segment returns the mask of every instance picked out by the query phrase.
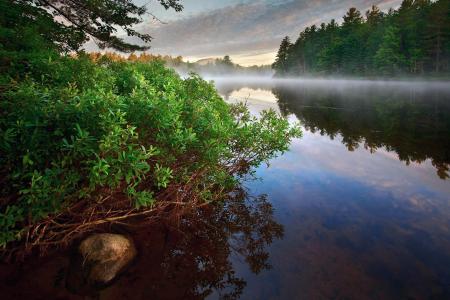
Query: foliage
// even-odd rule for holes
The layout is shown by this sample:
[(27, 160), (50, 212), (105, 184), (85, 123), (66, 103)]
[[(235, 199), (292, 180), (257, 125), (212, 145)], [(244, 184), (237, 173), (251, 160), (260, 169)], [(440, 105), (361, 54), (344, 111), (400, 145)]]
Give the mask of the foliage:
[[(11, 1), (1, 0), (0, 5), (2, 12), (6, 12), (6, 17), (10, 16), (11, 11), (18, 14), (18, 18), (9, 18), (9, 22), (15, 23), (13, 27), (21, 26), (25, 22), (29, 22), (40, 28), (39, 33), (45, 39), (53, 43), (62, 51), (78, 50), (87, 40), (93, 39), (101, 49), (107, 47), (123, 51), (132, 51), (149, 49), (148, 47), (129, 43), (122, 38), (115, 35), (119, 28), (129, 36), (138, 38), (144, 42), (149, 42), (153, 38), (149, 35), (141, 33), (135, 30), (133, 26), (142, 22), (142, 18), (148, 13), (146, 6), (138, 6), (131, 0), (74, 0), (70, 1), (56, 0), (15, 0)], [(181, 11), (183, 7), (178, 0), (157, 0), (166, 9), (172, 8), (176, 11)]]
[(276, 59), (273, 65), (274, 69), (278, 70), (280, 72), (278, 73), (283, 73), (287, 68), (287, 66), (285, 65), (288, 60), (289, 53), (292, 46), (292, 42), (291, 44), (290, 39), (287, 35), (282, 41), (276, 57)]
[(229, 55), (226, 55), (221, 61), (220, 59), (220, 63), (226, 66), (233, 67), (234, 65)]
[(401, 69), (403, 65), (405, 60), (401, 52), (401, 42), (398, 33), (398, 29), (393, 27), (389, 27), (387, 28), (380, 47), (377, 51), (374, 57), (375, 66), (378, 68), (383, 75), (395, 74)]
[(225, 75), (252, 75), (257, 76), (266, 75), (272, 75), (273, 71), (270, 65), (252, 66), (243, 66), (233, 63), (230, 57), (227, 55), (222, 58), (211, 59), (205, 59), (194, 62), (185, 62), (182, 56), (173, 57), (169, 55), (157, 55), (143, 52), (138, 55), (134, 53), (132, 53), (126, 57), (117, 53), (111, 52), (102, 53), (98, 52), (90, 52), (89, 56), (95, 61), (103, 57), (106, 57), (114, 61), (123, 61), (144, 62), (146, 63), (158, 60), (164, 61), (167, 66), (175, 69), (178, 73), (187, 75), (193, 72), (201, 75), (205, 75), (209, 76), (214, 75), (218, 76)]
[[(266, 112), (259, 118), (251, 117), (244, 105), (231, 106), (225, 103), (213, 86), (196, 75), (183, 79), (172, 70), (165, 68), (163, 62), (145, 54), (138, 57), (133, 54), (126, 60), (114, 56), (87, 55), (82, 52), (65, 56), (60, 53), (78, 49), (88, 36), (98, 39), (102, 46), (124, 50), (135, 50), (143, 48), (129, 44), (113, 35), (118, 25), (129, 35), (148, 40), (148, 36), (137, 33), (129, 27), (138, 23), (146, 12), (145, 7), (138, 7), (130, 1), (103, 0), (97, 1), (17, 0), (10, 2), (0, 0), (3, 15), (0, 19), (0, 138), (0, 246), (13, 244), (26, 250), (37, 246), (46, 247), (67, 242), (101, 224), (125, 221), (129, 218), (167, 212), (180, 207), (194, 207), (223, 199), (252, 168), (286, 150), (291, 138), (300, 135), (298, 127), (291, 127), (288, 121), (272, 112)], [(158, 0), (167, 9), (182, 10), (178, 0)]]
[(327, 24), (323, 23), (319, 27), (313, 25), (303, 30), (294, 44), (290, 44), (289, 39), (285, 38), (281, 43), (276, 62), (272, 66), (278, 76), (308, 74), (334, 74), (375, 76), (380, 75), (421, 75), (425, 74), (450, 75), (450, 1), (446, 0), (431, 1), (427, 0), (404, 0), (398, 9), (383, 13), (375, 6), (366, 12), (364, 19), (359, 11), (351, 7), (344, 17), (341, 26), (334, 20)]
[[(106, 57), (93, 62), (85, 55), (81, 54), (75, 57), (52, 55), (46, 58), (29, 56), (26, 63), (33, 67), (23, 76), (3, 75), (0, 108), (0, 174), (1, 179), (0, 244), (4, 246), (9, 242), (22, 237), (38, 222), (67, 211), (80, 202), (97, 205), (125, 198), (130, 211), (152, 207), (163, 201), (206, 203), (223, 199), (224, 194), (235, 187), (237, 180), (252, 168), (286, 150), (291, 138), (299, 135), (299, 130), (271, 111), (264, 112), (259, 119), (250, 115), (244, 105), (230, 106), (218, 95), (213, 85), (195, 75), (183, 80), (172, 70), (165, 68), (160, 60), (149, 63), (109, 61)], [(22, 72), (21, 62), (15, 62), (11, 72)]]

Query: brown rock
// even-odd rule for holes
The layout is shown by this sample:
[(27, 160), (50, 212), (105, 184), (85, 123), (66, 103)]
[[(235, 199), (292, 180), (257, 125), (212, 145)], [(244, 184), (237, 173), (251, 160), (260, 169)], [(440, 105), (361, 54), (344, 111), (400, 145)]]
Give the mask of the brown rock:
[(132, 240), (122, 235), (114, 234), (95, 234), (82, 241), (77, 250), (77, 255), (72, 261), (67, 280), (67, 286), (71, 291), (83, 293), (96, 287), (106, 286), (122, 272), (132, 261), (136, 255), (136, 249)]

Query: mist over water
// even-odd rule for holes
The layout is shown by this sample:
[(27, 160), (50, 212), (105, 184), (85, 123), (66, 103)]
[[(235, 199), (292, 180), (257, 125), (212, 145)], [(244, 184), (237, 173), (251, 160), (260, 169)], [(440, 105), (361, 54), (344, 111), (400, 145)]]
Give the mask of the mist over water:
[(241, 87), (270, 88), (277, 87), (284, 87), (289, 88), (301, 86), (316, 87), (338, 90), (355, 87), (378, 88), (396, 88), (412, 90), (414, 91), (435, 89), (450, 92), (450, 81), (440, 80), (430, 80), (417, 78), (415, 79), (376, 79), (372, 80), (368, 79), (322, 77), (303, 77), (281, 78), (276, 78), (271, 75), (263, 76), (220, 76), (203, 74), (204, 79), (215, 83), (219, 91), (225, 86), (229, 85), (237, 89)]

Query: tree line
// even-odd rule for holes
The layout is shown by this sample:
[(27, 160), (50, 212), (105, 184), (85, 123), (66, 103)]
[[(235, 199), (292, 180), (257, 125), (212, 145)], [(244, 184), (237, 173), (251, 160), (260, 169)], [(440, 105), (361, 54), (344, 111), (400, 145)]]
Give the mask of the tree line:
[(391, 9), (387, 12), (382, 12), (376, 5), (366, 11), (364, 16), (355, 8), (350, 8), (340, 24), (333, 19), (327, 24), (323, 23), (319, 26), (313, 25), (305, 28), (293, 44), (288, 36), (282, 40), (275, 62), (272, 66), (278, 76), (289, 76), (309, 74), (319, 74), (369, 76), (433, 75), (446, 76), (450, 73), (450, 0), (404, 0), (397, 10)]
[(179, 74), (187, 75), (191, 73), (195, 73), (201, 75), (211, 75), (215, 76), (234, 75), (245, 75), (249, 76), (266, 75), (272, 75), (273, 71), (270, 65), (262, 65), (244, 66), (234, 63), (228, 54), (221, 58), (212, 58), (201, 60), (194, 62), (187, 61), (181, 56), (175, 56), (155, 54), (144, 52), (137, 54), (133, 52), (127, 56), (114, 52), (90, 52), (86, 54), (92, 61), (96, 62), (106, 58), (107, 59), (114, 62), (123, 62), (127, 61), (132, 62), (149, 63), (157, 61), (162, 61), (166, 66), (175, 69)]

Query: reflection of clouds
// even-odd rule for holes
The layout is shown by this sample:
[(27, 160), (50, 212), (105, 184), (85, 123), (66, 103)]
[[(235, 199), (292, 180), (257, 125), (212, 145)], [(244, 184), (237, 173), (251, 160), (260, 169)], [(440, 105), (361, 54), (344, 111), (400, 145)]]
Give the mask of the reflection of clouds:
[(271, 91), (262, 89), (258, 89), (242, 88), (242, 89), (235, 91), (234, 90), (230, 96), (231, 98), (240, 99), (247, 99), (253, 101), (257, 101), (268, 102), (273, 104), (277, 104), (277, 100), (275, 96)]
[(273, 265), (277, 266), (276, 283), (270, 273), (248, 281), (248, 290), (261, 296), (273, 295), (277, 298), (294, 298), (300, 294), (309, 299), (327, 299), (335, 297), (336, 290), (342, 298), (364, 299), (376, 289), (380, 299), (394, 299), (396, 285), (400, 283), (407, 289), (401, 292), (427, 297), (428, 287), (442, 284), (435, 279), (440, 275), (446, 276), (446, 268), (434, 263), (448, 264), (450, 251), (449, 229), (450, 209), (448, 201), (450, 186), (436, 177), (429, 161), (419, 169), (409, 167), (385, 153), (371, 153), (360, 148), (349, 153), (337, 138), (333, 141), (325, 136), (305, 132), (305, 139), (294, 141), (289, 153), (273, 161), (270, 168), (258, 170), (264, 181), (251, 187), (259, 192), (267, 192), (272, 200), (279, 218), (287, 230), (285, 238), (271, 253)]
[[(430, 290), (437, 290), (435, 298), (449, 299), (448, 285), (450, 258), (450, 183), (437, 178), (430, 160), (408, 165), (399, 160), (397, 153), (380, 148), (373, 154), (360, 143), (351, 153), (342, 142), (342, 136), (337, 134), (333, 141), (329, 136), (304, 130), (302, 139), (293, 141), (290, 152), (272, 161), (269, 168), (262, 167), (256, 172), (264, 181), (249, 184), (250, 191), (257, 193), (267, 193), (273, 204), (278, 218), (286, 228), (284, 239), (272, 247), (271, 260), (276, 269), (255, 277), (238, 267), (239, 272), (244, 272), (248, 285), (245, 293), (253, 298), (282, 299), (368, 299), (369, 295), (382, 299), (402, 299), (412, 295), (419, 299), (431, 299)], [(259, 101), (260, 108), (269, 102)], [(289, 115), (290, 120), (296, 120), (295, 115)]]
[(257, 115), (264, 110), (272, 109), (279, 113), (279, 109), (275, 96), (271, 91), (263, 89), (259, 89), (241, 88), (241, 89), (233, 91), (228, 95), (224, 97), (228, 103), (247, 103), (248, 106), (251, 113)]
[[(391, 192), (400, 198), (414, 196), (417, 189), (434, 190), (440, 191), (444, 194), (450, 194), (450, 186), (447, 182), (435, 178), (435, 169), (429, 159), (421, 163), (411, 162), (407, 165), (399, 160), (398, 154), (385, 148), (378, 148), (374, 154), (365, 149), (363, 143), (359, 143), (355, 150), (350, 153), (342, 143), (342, 136), (338, 135), (332, 141), (328, 136), (310, 132), (303, 128), (303, 136), (301, 140), (294, 140), (291, 146), (291, 152), (276, 160), (276, 164), (273, 164), (272, 168), (292, 172), (295, 178), (295, 173), (303, 173), (307, 170), (323, 174), (332, 173), (341, 177), (346, 177), (375, 188)], [(231, 92), (228, 97), (228, 102), (247, 102), (252, 113), (258, 113), (263, 110), (271, 108), (279, 111), (278, 106), (274, 103), (278, 100), (269, 87), (273, 83), (267, 78), (259, 81), (263, 88), (257, 88), (258, 82), (257, 78), (243, 78), (241, 83), (252, 87), (243, 87), (232, 78), (218, 80), (223, 83), (229, 81), (229, 85), (237, 84), (239, 88)], [(406, 86), (411, 87), (408, 82), (390, 83), (397, 84), (400, 88)], [(355, 81), (355, 85), (369, 85), (370, 81)], [(292, 123), (299, 120), (292, 113), (288, 118)], [(323, 82), (312, 81), (316, 84), (323, 86)], [(334, 85), (330, 83), (324, 85), (330, 87)], [(341, 84), (350, 84), (342, 80)]]
[[(383, 147), (378, 149), (373, 154), (361, 143), (350, 153), (342, 142), (342, 136), (337, 134), (332, 141), (329, 136), (311, 132), (303, 128), (303, 139), (293, 141), (289, 152), (271, 162), (270, 169), (260, 168), (259, 173), (265, 180), (264, 186), (273, 188), (275, 193), (281, 196), (285, 204), (296, 206), (305, 204), (306, 199), (299, 200), (300, 194), (315, 200), (320, 199), (330, 199), (333, 195), (332, 191), (338, 188), (335, 182), (345, 181), (348, 189), (364, 189), (367, 197), (393, 197), (393, 207), (404, 206), (416, 210), (420, 201), (422, 210), (445, 208), (443, 213), (448, 213), (450, 189), (450, 184), (436, 177), (434, 167), (429, 159), (419, 163), (412, 162), (408, 165), (399, 160), (398, 154)], [(240, 84), (237, 89), (229, 93), (230, 98), (242, 100), (249, 99), (248, 103), (252, 111), (259, 111), (273, 106), (274, 96), (269, 89), (265, 91), (257, 88), (256, 82), (249, 88), (243, 88)], [(298, 121), (294, 115), (289, 115), (290, 121)], [(265, 192), (264, 188), (259, 192)], [(349, 192), (351, 197), (355, 196)]]
[(304, 130), (304, 137), (299, 141), (295, 141), (291, 146), (291, 153), (278, 159), (272, 164), (272, 168), (290, 172), (293, 177), (296, 173), (305, 176), (305, 172), (311, 171), (316, 172), (321, 171), (354, 180), (382, 190), (388, 190), (400, 198), (419, 192), (423, 189), (428, 190), (438, 190), (444, 195), (450, 195), (450, 185), (436, 177), (434, 168), (429, 160), (421, 164), (411, 164), (407, 166), (394, 155), (384, 149), (380, 149), (373, 154), (361, 147), (352, 152), (347, 151), (346, 147), (341, 142), (338, 136), (334, 141), (325, 136), (321, 136)]
[[(282, 157), (275, 160), (271, 163), (271, 168), (261, 175), (265, 178), (270, 175), (270, 180), (287, 189), (294, 190), (296, 194), (302, 192), (296, 189), (304, 189), (303, 183), (313, 181), (317, 184), (325, 186), (333, 184), (329, 177), (345, 178), (359, 184), (363, 184), (372, 189), (388, 192), (398, 199), (425, 199), (432, 197), (443, 199), (450, 194), (450, 186), (447, 182), (436, 178), (434, 168), (429, 159), (421, 163), (412, 162), (408, 165), (398, 159), (398, 155), (394, 152), (381, 148), (372, 153), (364, 148), (362, 143), (350, 153), (342, 142), (342, 138), (339, 134), (332, 141), (328, 136), (310, 132), (303, 128), (303, 139), (292, 141), (291, 150)], [(251, 111), (257, 113), (264, 109), (276, 107), (273, 102), (276, 98), (270, 90), (252, 88), (240, 88), (231, 92), (227, 101), (234, 102), (247, 101)], [(299, 121), (294, 115), (288, 115), (291, 122)], [(301, 182), (296, 184), (297, 179)]]

